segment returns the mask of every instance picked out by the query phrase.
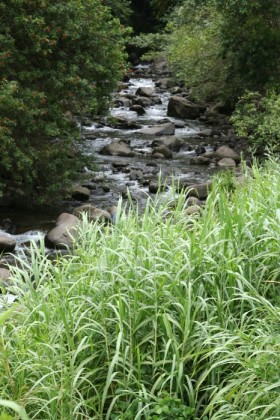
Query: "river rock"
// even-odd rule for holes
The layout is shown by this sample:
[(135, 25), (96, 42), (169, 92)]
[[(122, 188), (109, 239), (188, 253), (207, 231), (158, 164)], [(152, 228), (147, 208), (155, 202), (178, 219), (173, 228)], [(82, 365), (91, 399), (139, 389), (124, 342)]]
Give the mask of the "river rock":
[(216, 157), (220, 159), (226, 158), (230, 158), (234, 160), (237, 163), (239, 163), (241, 159), (239, 154), (229, 147), (224, 145), (225, 146), (220, 146), (215, 152)]
[(210, 128), (206, 129), (205, 129), (199, 132), (198, 135), (201, 137), (211, 137), (213, 134), (213, 130)]
[(144, 97), (149, 97), (153, 96), (154, 92), (155, 94), (155, 89), (152, 87), (139, 87), (136, 92), (136, 95)]
[(110, 214), (112, 223), (115, 224), (116, 222), (117, 213), (118, 209), (117, 206), (112, 206), (108, 208), (107, 211)]
[(125, 157), (133, 157), (134, 153), (127, 142), (117, 139), (119, 140), (113, 140), (111, 143), (104, 146), (99, 153), (102, 155), (118, 156)]
[(130, 110), (136, 112), (139, 116), (140, 114), (140, 116), (145, 114), (146, 112), (144, 108), (143, 107), (143, 106), (135, 104), (136, 105), (132, 105), (130, 108)]
[(231, 168), (236, 167), (236, 163), (233, 159), (229, 158), (222, 158), (222, 159), (218, 161), (217, 165), (220, 167)]
[(210, 182), (205, 182), (207, 183), (195, 184), (189, 185), (187, 188), (187, 197), (193, 196), (198, 198), (201, 199), (206, 199), (212, 187), (212, 183)]
[(100, 221), (101, 222), (111, 222), (111, 216), (108, 212), (108, 211), (97, 208), (90, 204), (86, 204), (88, 205), (83, 205), (78, 207), (74, 209), (73, 214), (73, 215), (77, 217), (82, 218), (82, 214), (84, 213), (86, 214), (89, 221), (92, 222)]
[(181, 140), (174, 136), (167, 136), (156, 140), (152, 142), (152, 147), (157, 147), (161, 145), (163, 145), (167, 147), (171, 150), (176, 152), (180, 152), (179, 151), (182, 145), (182, 140)]
[(142, 180), (144, 175), (143, 174), (142, 170), (131, 170), (130, 175), (130, 180), (132, 181), (136, 181), (134, 180), (140, 181)]
[(79, 201), (86, 201), (89, 199), (90, 195), (90, 191), (88, 188), (80, 186), (76, 186), (72, 192), (72, 198)]
[(153, 153), (152, 156), (154, 159), (163, 159), (166, 157), (162, 154), (157, 152), (155, 153)]
[(45, 237), (45, 243), (46, 247), (51, 248), (64, 249), (71, 248), (76, 237), (77, 233), (77, 228), (79, 223), (79, 219), (74, 215), (66, 213), (62, 213), (58, 218), (56, 222), (56, 226), (47, 233)]
[(114, 104), (119, 106), (130, 107), (131, 103), (130, 99), (124, 96), (123, 97), (119, 97), (114, 100)]
[(4, 253), (13, 252), (16, 246), (16, 242), (12, 237), (7, 234), (8, 235), (0, 235), (0, 253)]
[(199, 117), (205, 110), (206, 108), (202, 106), (198, 105), (195, 104), (180, 96), (172, 96), (170, 99), (168, 104), (167, 115), (173, 117), (177, 118), (190, 119), (195, 119)]
[(162, 89), (169, 89), (173, 87), (174, 85), (174, 81), (172, 79), (168, 78), (162, 78), (155, 82), (156, 87), (158, 87)]
[(191, 196), (187, 198), (186, 203), (188, 207), (199, 206), (203, 205), (202, 204), (200, 200), (196, 197)]
[(161, 192), (166, 191), (167, 187), (164, 185), (159, 184), (157, 181), (151, 181), (149, 185), (149, 192), (155, 194), (158, 192)]
[(196, 214), (200, 214), (202, 210), (202, 208), (198, 205), (191, 205), (193, 206), (189, 206), (185, 211), (185, 215), (188, 216)]
[(132, 105), (139, 105), (143, 107), (143, 108), (147, 107), (152, 106), (153, 103), (151, 99), (146, 97), (138, 97), (132, 100)]
[(6, 281), (10, 278), (11, 274), (10, 270), (9, 270), (5, 268), (0, 268), (0, 284), (1, 286), (1, 281)]
[(167, 61), (165, 57), (158, 57), (154, 60), (152, 68), (155, 73), (159, 75), (166, 75), (169, 73), (168, 68), (168, 66)]
[(143, 129), (142, 128), (141, 133), (149, 135), (162, 136), (173, 135), (175, 132), (175, 126), (173, 123), (169, 122), (169, 123), (162, 124), (160, 125), (156, 125), (152, 127)]
[[(125, 116), (117, 116), (119, 117), (114, 117), (114, 120), (110, 122), (110, 126), (114, 128), (126, 130), (134, 129), (138, 129), (141, 127), (137, 122), (132, 120), (128, 120)], [(137, 118), (137, 116), (135, 116), (135, 121)]]
[(170, 159), (174, 156), (173, 155), (171, 151), (168, 147), (164, 145), (160, 145), (160, 146), (153, 149), (152, 154), (153, 155), (158, 153), (164, 156), (164, 158)]
[(196, 157), (190, 159), (190, 164), (195, 165), (209, 165), (211, 163), (211, 159), (208, 158), (203, 156), (200, 156)]

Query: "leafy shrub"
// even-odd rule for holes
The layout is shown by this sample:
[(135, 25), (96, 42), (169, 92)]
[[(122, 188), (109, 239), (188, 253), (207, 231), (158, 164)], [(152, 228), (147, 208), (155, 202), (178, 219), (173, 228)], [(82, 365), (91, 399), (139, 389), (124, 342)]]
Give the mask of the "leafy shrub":
[(63, 187), (76, 167), (69, 159), (74, 153), (74, 142), (79, 136), (75, 123), (69, 119), (69, 111), (76, 116), (93, 115), (105, 111), (113, 89), (116, 83), (122, 77), (125, 57), (124, 48), (126, 32), (117, 19), (113, 18), (108, 7), (104, 7), (101, 0), (72, 0), (68, 2), (44, 0), (20, 0), (0, 3), (0, 129), (0, 185), (2, 193), (6, 193), (9, 185), (13, 186), (13, 197), (20, 191), (29, 195), (28, 202), (40, 200), (49, 201), (54, 191)]
[(264, 96), (257, 92), (247, 92), (238, 102), (234, 113), (231, 119), (233, 123), (238, 135), (242, 137), (249, 137), (252, 147), (255, 152), (271, 151), (278, 152), (280, 151), (280, 96), (274, 92), (269, 92)]
[(166, 50), (167, 56), (169, 60), (171, 70), (176, 79), (184, 81), (186, 85), (192, 89), (192, 96), (198, 100), (210, 100), (219, 98), (224, 94), (225, 63), (220, 54), (220, 18), (214, 8), (207, 5), (199, 9), (191, 5), (180, 8), (175, 16), (173, 29), (171, 32), (170, 41), (167, 45)]

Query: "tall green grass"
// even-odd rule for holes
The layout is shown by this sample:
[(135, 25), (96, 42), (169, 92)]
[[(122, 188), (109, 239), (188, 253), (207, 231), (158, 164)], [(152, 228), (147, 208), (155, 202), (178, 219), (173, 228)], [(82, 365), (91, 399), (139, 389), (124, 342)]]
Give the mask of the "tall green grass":
[(217, 179), (200, 218), (187, 220), (184, 214), (184, 196), (180, 195), (172, 209), (168, 204), (149, 203), (141, 217), (132, 208), (127, 216), (120, 213), (115, 227), (104, 227), (84, 222), (73, 255), (53, 262), (44, 257), (43, 246), (32, 249), (30, 262), (14, 271), (15, 285), (12, 290), (20, 296), (17, 306), (1, 326), (0, 347), (0, 398), (12, 401), (23, 407), (30, 419), (160, 419), (235, 419), (241, 420), (280, 419), (280, 266), (280, 180), (279, 163), (271, 159), (263, 170), (254, 165), (252, 176), (244, 176), (244, 184), (232, 190), (225, 178)]

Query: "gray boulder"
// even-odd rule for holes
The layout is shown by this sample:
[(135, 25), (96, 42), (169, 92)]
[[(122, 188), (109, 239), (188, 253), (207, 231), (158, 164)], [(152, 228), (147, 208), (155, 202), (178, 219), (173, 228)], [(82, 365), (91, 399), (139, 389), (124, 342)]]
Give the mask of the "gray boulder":
[(143, 106), (135, 104), (136, 105), (132, 105), (130, 108), (130, 110), (135, 112), (139, 115), (144, 115), (146, 112), (144, 108), (143, 107)]
[(241, 159), (239, 154), (229, 147), (224, 145), (225, 146), (221, 146), (216, 150), (215, 154), (217, 158), (221, 159), (225, 158), (229, 158), (233, 159), (236, 163), (239, 163)]
[(170, 159), (174, 156), (173, 155), (171, 151), (168, 147), (164, 145), (160, 145), (160, 146), (153, 149), (152, 154), (152, 155), (159, 154), (163, 155), (165, 158)]
[(164, 136), (173, 135), (175, 132), (175, 126), (173, 123), (169, 122), (168, 123), (152, 126), (154, 127), (146, 128), (141, 130), (141, 133), (149, 135), (160, 136)]
[(188, 207), (187, 208), (185, 211), (185, 216), (188, 216), (200, 214), (202, 210), (201, 206), (197, 205), (193, 205)]
[(6, 234), (1, 234), (0, 237), (0, 253), (4, 253), (13, 252), (16, 246), (16, 241), (10, 235)]
[(189, 185), (187, 188), (187, 197), (194, 196), (192, 197), (196, 197), (200, 199), (206, 199), (212, 187), (212, 183), (210, 182), (205, 182), (207, 183), (195, 184)]
[(118, 156), (125, 157), (133, 157), (134, 153), (130, 147), (128, 143), (122, 140), (114, 140), (109, 144), (104, 146), (99, 153), (102, 155)]
[(72, 192), (72, 194), (71, 194), (73, 199), (81, 201), (86, 201), (89, 199), (90, 195), (90, 191), (88, 188), (80, 186), (76, 186)]
[(153, 96), (154, 92), (155, 94), (155, 89), (152, 87), (139, 87), (136, 92), (136, 95), (144, 97), (149, 97)]
[(205, 110), (206, 108), (202, 106), (198, 105), (195, 104), (180, 96), (172, 96), (170, 99), (168, 104), (167, 115), (172, 117), (186, 119), (195, 119), (199, 117)]
[(152, 143), (152, 147), (157, 147), (161, 145), (163, 145), (167, 147), (171, 150), (178, 153), (182, 145), (182, 140), (174, 136), (166, 136), (156, 140)]
[(143, 108), (148, 107), (153, 105), (153, 104), (152, 100), (146, 97), (138, 97), (132, 100), (132, 105), (139, 105), (143, 107)]
[(219, 167), (230, 168), (236, 167), (236, 162), (231, 158), (221, 158), (223, 159), (219, 160), (217, 164)]
[(45, 243), (46, 247), (50, 248), (63, 249), (71, 248), (75, 239), (77, 235), (77, 228), (79, 223), (79, 219), (75, 216), (71, 214), (66, 213), (62, 213), (58, 218), (56, 222), (56, 226), (47, 233), (45, 237)]

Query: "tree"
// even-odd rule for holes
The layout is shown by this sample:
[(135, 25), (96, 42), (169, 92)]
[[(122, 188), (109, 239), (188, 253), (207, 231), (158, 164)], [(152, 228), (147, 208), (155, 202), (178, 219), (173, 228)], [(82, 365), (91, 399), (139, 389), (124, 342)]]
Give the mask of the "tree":
[(104, 7), (101, 0), (3, 0), (0, 5), (0, 153), (0, 191), (4, 194), (13, 187), (13, 195), (17, 191), (29, 193), (29, 201), (45, 200), (59, 187), (65, 187), (65, 182), (73, 171), (74, 139), (78, 137), (77, 125), (68, 118), (69, 111), (79, 116), (86, 115), (94, 115), (105, 110), (113, 88), (123, 73), (125, 32), (117, 19), (112, 18), (109, 8)]
[[(280, 0), (256, 0), (252, 1), (236, 0), (185, 0), (175, 15), (169, 51), (171, 62), (176, 70), (185, 81), (195, 85), (198, 94), (206, 91), (209, 95), (209, 87), (213, 89), (212, 95), (223, 99), (233, 106), (246, 89), (263, 91), (269, 86), (279, 84), (280, 46)], [(180, 49), (182, 43), (185, 47)]]

